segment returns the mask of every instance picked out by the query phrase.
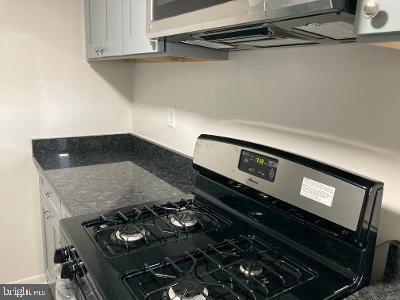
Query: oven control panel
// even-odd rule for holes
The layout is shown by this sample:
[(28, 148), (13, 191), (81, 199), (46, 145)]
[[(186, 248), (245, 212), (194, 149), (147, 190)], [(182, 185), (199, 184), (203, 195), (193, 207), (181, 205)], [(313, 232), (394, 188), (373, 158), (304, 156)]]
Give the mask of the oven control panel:
[(242, 171), (255, 176), (271, 182), (275, 181), (278, 165), (279, 164), (278, 160), (273, 158), (262, 155), (246, 150), (242, 150), (241, 152), (238, 169)]
[(193, 159), (194, 167), (198, 166), (256, 190), (262, 193), (292, 205), (351, 230), (356, 231), (358, 227), (363, 207), (364, 200), (369, 192), (363, 185), (367, 184), (374, 185), (376, 182), (316, 161), (277, 149), (244, 141), (221, 137), (202, 135), (197, 141)]

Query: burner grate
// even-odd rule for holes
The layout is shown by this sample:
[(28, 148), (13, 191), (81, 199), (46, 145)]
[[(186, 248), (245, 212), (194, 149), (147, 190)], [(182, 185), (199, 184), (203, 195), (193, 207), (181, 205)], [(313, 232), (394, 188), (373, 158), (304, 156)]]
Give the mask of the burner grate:
[(278, 249), (274, 249), (255, 237), (241, 236), (236, 240), (228, 240), (216, 245), (209, 245), (204, 249), (197, 249), (193, 253), (185, 252), (183, 256), (173, 259), (166, 257), (163, 262), (153, 266), (145, 265), (139, 270), (133, 272), (123, 278), (126, 285), (134, 296), (138, 299), (147, 299), (151, 300), (160, 299), (169, 300), (188, 299), (202, 300), (209, 299), (272, 299), (316, 277), (316, 273), (310, 269), (281, 254)]
[(114, 215), (101, 217), (83, 224), (84, 228), (104, 254), (109, 257), (129, 254), (130, 253), (137, 250), (185, 238), (189, 238), (192, 234), (204, 233), (221, 229), (230, 224), (226, 219), (206, 206), (195, 200), (192, 199), (188, 200), (182, 200), (176, 203), (169, 203), (162, 205), (145, 206), (141, 210), (134, 208), (126, 213), (119, 211)]

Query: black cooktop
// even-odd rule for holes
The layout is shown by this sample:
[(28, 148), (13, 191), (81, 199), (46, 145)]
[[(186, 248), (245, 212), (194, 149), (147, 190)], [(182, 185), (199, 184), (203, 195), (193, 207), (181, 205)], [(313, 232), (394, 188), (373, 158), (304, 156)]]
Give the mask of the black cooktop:
[[(345, 272), (341, 273), (300, 251), (261, 231), (255, 226), (200, 197), (194, 199), (182, 200), (173, 203), (146, 205), (139, 207), (128, 207), (106, 213), (88, 222), (88, 215), (61, 220), (62, 232), (66, 240), (72, 243), (99, 290), (105, 299), (170, 299), (196, 299), (313, 299), (305, 296), (315, 293), (319, 296), (315, 299), (322, 299), (338, 291), (345, 286), (350, 286), (353, 279)], [(180, 206), (188, 207), (188, 203), (194, 204), (223, 221), (220, 226), (214, 226), (214, 230), (199, 231), (195, 224), (192, 231), (188, 228), (177, 226), (178, 234), (168, 230), (169, 237), (160, 239), (152, 238), (142, 231), (142, 227), (152, 233), (155, 228), (136, 226), (132, 226), (138, 231), (131, 231), (131, 237), (137, 238), (143, 235), (139, 242), (135, 241), (123, 243), (112, 241), (117, 231), (134, 223), (130, 217), (137, 216), (137, 212)], [(102, 238), (96, 238), (95, 228), (103, 222), (110, 227), (100, 230)], [(165, 215), (172, 225), (174, 212)]]

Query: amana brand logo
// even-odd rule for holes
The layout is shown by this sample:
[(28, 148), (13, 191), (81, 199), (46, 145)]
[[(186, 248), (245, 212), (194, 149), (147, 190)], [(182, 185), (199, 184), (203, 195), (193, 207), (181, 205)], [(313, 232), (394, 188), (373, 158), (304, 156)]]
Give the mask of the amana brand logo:
[(259, 182), (257, 180), (250, 177), (248, 181), (252, 183), (259, 184)]

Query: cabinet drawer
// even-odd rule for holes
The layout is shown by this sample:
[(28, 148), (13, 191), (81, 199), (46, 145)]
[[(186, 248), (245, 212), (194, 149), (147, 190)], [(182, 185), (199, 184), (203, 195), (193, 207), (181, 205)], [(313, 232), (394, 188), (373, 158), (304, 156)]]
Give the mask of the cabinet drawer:
[(56, 212), (57, 213), (59, 212), (61, 207), (61, 203), (59, 199), (55, 194), (53, 190), (49, 187), (49, 185), (44, 179), (41, 175), (40, 178), (40, 192), (42, 195), (45, 201), (49, 202), (50, 204)]

